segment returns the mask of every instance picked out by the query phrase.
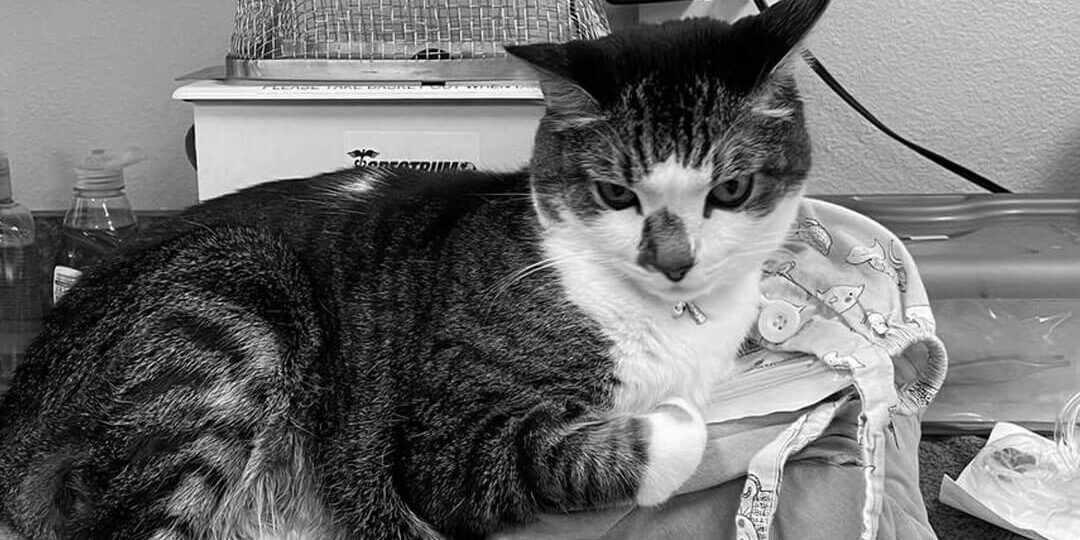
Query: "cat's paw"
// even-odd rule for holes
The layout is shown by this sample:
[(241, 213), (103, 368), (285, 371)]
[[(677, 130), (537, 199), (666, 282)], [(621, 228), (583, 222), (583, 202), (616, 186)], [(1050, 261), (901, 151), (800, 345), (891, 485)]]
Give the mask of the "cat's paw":
[(654, 506), (667, 500), (696, 470), (703, 456), (707, 438), (706, 423), (697, 407), (682, 399), (674, 399), (663, 403), (653, 412), (642, 416), (648, 428), (648, 462), (642, 482), (635, 497), (637, 504), (644, 506)]

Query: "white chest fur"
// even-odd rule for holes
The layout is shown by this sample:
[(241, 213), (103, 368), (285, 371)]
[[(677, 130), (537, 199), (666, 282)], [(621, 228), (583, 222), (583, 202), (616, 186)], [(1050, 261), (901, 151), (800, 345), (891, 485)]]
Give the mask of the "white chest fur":
[(738, 349), (756, 316), (759, 295), (758, 276), (749, 276), (742, 282), (693, 300), (709, 318), (703, 325), (695, 323), (688, 313), (675, 319), (672, 314), (673, 304), (647, 298), (597, 267), (589, 264), (568, 264), (562, 270), (562, 279), (570, 299), (595, 321), (613, 344), (611, 353), (615, 363), (615, 374), (620, 383), (614, 394), (614, 412), (642, 413), (650, 410), (666, 399), (683, 398), (704, 409), (710, 389), (716, 382), (732, 375), (736, 366), (734, 361)]
[(664, 400), (676, 397), (684, 398), (702, 408), (706, 407), (709, 391), (716, 382), (731, 376), (735, 369), (735, 356), (756, 313), (756, 303), (759, 296), (755, 280), (748, 280), (744, 286), (695, 301), (709, 319), (703, 324), (697, 324), (687, 314), (677, 319), (671, 315), (671, 306), (655, 304), (628, 306), (626, 300), (612, 299), (621, 309), (591, 309), (593, 315), (614, 344), (612, 352), (616, 363), (616, 375), (621, 384), (614, 393), (614, 409), (618, 412), (642, 412), (650, 410)]
[(695, 300), (709, 319), (703, 324), (697, 324), (687, 316), (672, 318), (670, 306), (634, 306), (639, 309), (624, 309), (613, 317), (598, 317), (601, 326), (614, 344), (612, 352), (616, 363), (616, 374), (621, 384), (615, 391), (614, 408), (620, 412), (642, 412), (650, 410), (664, 400), (677, 397), (686, 399), (703, 409), (707, 404), (707, 396), (715, 383), (733, 375), (735, 368), (735, 356), (756, 313), (757, 287), (748, 283), (744, 290), (719, 294), (712, 298)]

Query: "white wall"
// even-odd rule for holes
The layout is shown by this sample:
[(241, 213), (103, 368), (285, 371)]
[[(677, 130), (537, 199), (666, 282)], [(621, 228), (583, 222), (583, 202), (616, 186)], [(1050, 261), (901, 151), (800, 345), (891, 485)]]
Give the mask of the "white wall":
[[(836, 0), (809, 45), (849, 90), (896, 130), (1019, 191), (1080, 191), (1080, 44), (1080, 4), (1075, 0), (1046, 0), (1038, 2), (988, 2), (980, 0)], [(66, 208), (69, 196), (70, 168), (90, 147), (139, 144), (147, 149), (151, 161), (135, 166), (128, 174), (129, 193), (138, 209), (180, 208), (196, 200), (195, 177), (183, 154), (183, 136), (191, 121), (191, 105), (170, 100), (177, 75), (223, 61), (231, 29), (235, 0), (0, 0), (0, 146), (11, 155), (16, 195), (34, 209)], [(974, 189), (894, 143), (859, 119), (804, 68), (799, 69), (816, 144), (813, 192), (936, 192)]]
[[(841, 83), (884, 122), (899, 133), (1016, 191), (1080, 191), (1080, 31), (1080, 4), (1075, 0), (1047, 0), (1036, 2), (989, 2), (978, 0), (834, 0), (807, 45)], [(947, 192), (980, 190), (908, 150), (870, 126), (836, 96), (800, 61), (797, 68), (815, 146), (815, 163), (809, 188), (816, 192)], [(691, 2), (676, 2), (642, 7), (643, 20), (660, 20), (677, 16)], [(749, 0), (715, 0), (713, 12), (731, 13), (741, 3), (740, 13), (756, 12)]]
[(181, 208), (196, 201), (196, 177), (184, 154), (183, 139), (192, 119), (191, 105), (170, 100), (176, 77), (202, 67), (223, 63), (232, 27), (234, 0), (0, 0), (0, 146), (10, 155), (15, 196), (33, 209), (66, 209), (70, 199), (71, 168), (94, 146), (115, 149), (137, 144), (145, 149), (150, 160), (128, 169), (127, 192), (138, 209)]
[[(893, 129), (1017, 191), (1080, 191), (1080, 24), (1080, 2), (1069, 0), (990, 2), (979, 0), (836, 0), (819, 33), (812, 37), (811, 48), (843, 84)], [(815, 186), (827, 191), (949, 191), (975, 189), (905, 149), (862, 121), (806, 69), (800, 70), (816, 143)]]

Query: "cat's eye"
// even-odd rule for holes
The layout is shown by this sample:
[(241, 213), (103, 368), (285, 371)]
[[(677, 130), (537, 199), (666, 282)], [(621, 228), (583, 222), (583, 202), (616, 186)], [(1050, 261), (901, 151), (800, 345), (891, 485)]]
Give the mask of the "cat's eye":
[(739, 206), (745, 202), (753, 192), (755, 174), (743, 174), (729, 180), (719, 183), (711, 189), (707, 197), (707, 202), (709, 206), (719, 208), (734, 208)]
[(621, 185), (608, 182), (598, 181), (594, 183), (596, 191), (602, 202), (614, 210), (621, 210), (638, 205), (638, 200), (636, 194), (630, 189)]

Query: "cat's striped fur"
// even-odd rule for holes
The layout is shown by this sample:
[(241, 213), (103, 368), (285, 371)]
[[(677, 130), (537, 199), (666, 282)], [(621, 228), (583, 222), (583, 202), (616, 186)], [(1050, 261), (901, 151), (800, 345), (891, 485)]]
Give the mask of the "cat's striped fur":
[[(30, 539), (473, 538), (527, 522), (538, 512), (579, 509), (626, 501), (653, 504), (665, 501), (696, 468), (705, 442), (699, 389), (725, 374), (754, 308), (758, 258), (780, 238), (810, 161), (800, 107), (789, 76), (773, 69), (809, 28), (827, 2), (791, 0), (733, 26), (711, 20), (675, 23), (567, 46), (531, 46), (510, 49), (542, 70), (549, 111), (538, 132), (536, 153), (528, 173), (344, 171), (312, 178), (268, 183), (196, 206), (166, 225), (148, 233), (83, 279), (54, 310), (0, 405), (0, 520)], [(758, 175), (753, 194), (738, 209), (710, 209), (703, 201), (717, 183), (745, 173)], [(669, 301), (692, 289), (713, 316), (712, 327), (672, 326)], [(597, 181), (622, 182), (641, 196), (636, 210), (607, 208), (595, 191)], [(676, 243), (696, 264), (675, 286), (656, 272)], [(770, 237), (753, 249), (732, 247), (733, 231)]]

